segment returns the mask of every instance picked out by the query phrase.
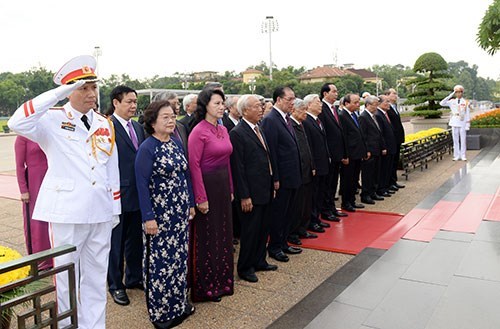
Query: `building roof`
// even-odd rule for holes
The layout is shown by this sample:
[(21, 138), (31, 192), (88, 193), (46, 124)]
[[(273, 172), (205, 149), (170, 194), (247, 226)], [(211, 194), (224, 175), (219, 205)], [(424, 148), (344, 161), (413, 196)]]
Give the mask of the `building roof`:
[(348, 71), (352, 73), (360, 76), (364, 79), (375, 78), (377, 77), (375, 73), (372, 72), (365, 69), (352, 69), (346, 69), (346, 71)]
[(313, 69), (307, 71), (300, 76), (299, 79), (304, 79), (325, 78), (331, 78), (343, 76), (347, 74), (350, 74), (341, 69), (336, 67), (327, 66), (323, 66), (321, 67), (317, 67)]

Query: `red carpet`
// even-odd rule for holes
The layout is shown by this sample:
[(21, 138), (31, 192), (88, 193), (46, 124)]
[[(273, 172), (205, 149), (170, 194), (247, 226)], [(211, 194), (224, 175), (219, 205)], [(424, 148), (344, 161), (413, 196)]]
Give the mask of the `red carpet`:
[(477, 229), (484, 217), (494, 197), (493, 195), (469, 193), (451, 217), (441, 229), (448, 231), (470, 233), (475, 233)]
[(354, 213), (349, 213), (349, 217), (343, 217), (341, 222), (337, 223), (329, 222), (332, 226), (326, 229), (326, 233), (318, 233), (318, 239), (302, 239), (302, 247), (306, 248), (352, 254), (357, 254), (390, 229), (402, 219), (403, 215), (391, 213), (362, 211), (357, 211)]
[(0, 197), (2, 197), (16, 200), (20, 200), (20, 193), (18, 185), (16, 176), (6, 175), (0, 175)]
[(431, 241), (435, 235), (441, 228), (450, 218), (454, 213), (459, 206), (461, 202), (457, 202), (445, 201), (441, 200), (412, 228), (402, 237), (406, 239), (427, 242)]
[(498, 189), (493, 200), (490, 205), (484, 217), (485, 220), (496, 221), (500, 221), (500, 188), (498, 188)]

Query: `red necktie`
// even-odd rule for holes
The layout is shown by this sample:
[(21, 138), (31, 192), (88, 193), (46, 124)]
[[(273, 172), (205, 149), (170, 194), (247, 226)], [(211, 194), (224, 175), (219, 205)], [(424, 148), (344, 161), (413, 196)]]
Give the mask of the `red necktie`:
[(323, 129), (323, 127), (321, 122), (319, 118), (316, 118), (316, 121), (319, 126), (322, 131)]
[(331, 109), (332, 109), (333, 114), (337, 122), (338, 123), (339, 123), (339, 119), (337, 111), (333, 105), (332, 105)]
[(385, 116), (387, 119), (390, 124), (391, 122), (391, 120), (390, 120), (388, 115), (386, 111), (384, 111)]

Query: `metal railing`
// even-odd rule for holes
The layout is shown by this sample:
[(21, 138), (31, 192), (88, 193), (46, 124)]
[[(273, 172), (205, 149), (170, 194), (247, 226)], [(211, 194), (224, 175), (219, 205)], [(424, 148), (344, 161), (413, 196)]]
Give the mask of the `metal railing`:
[(401, 145), (401, 164), (404, 171), (403, 176), (408, 180), (410, 172), (420, 167), (421, 171), (428, 168), (428, 163), (434, 160), (438, 161), (443, 159), (443, 155), (448, 152), (451, 155), (453, 142), (452, 139), (451, 130), (447, 130), (433, 135), (409, 142), (405, 143)]
[[(70, 324), (63, 329), (78, 328), (77, 309), (77, 302), (75, 288), (75, 265), (71, 263), (40, 271), (38, 268), (39, 263), (75, 251), (77, 247), (69, 245), (65, 245), (56, 248), (40, 252), (11, 261), (0, 264), (0, 274), (28, 266), (30, 267), (30, 274), (25, 278), (10, 283), (6, 285), (0, 286), (0, 295), (16, 289), (22, 292), (14, 297), (6, 301), (0, 302), (0, 314), (3, 315), (7, 313), (15, 316), (17, 320), (17, 328), (22, 329), (28, 328), (32, 329), (36, 329), (49, 327), (54, 329), (58, 328), (58, 322), (66, 318), (70, 318)], [(47, 301), (42, 301), (42, 297), (55, 292), (56, 288), (54, 284), (54, 280), (45, 280), (43, 279), (51, 278), (55, 279), (54, 275), (67, 272), (69, 285), (69, 302), (70, 308), (62, 313), (58, 313), (57, 308), (57, 302), (53, 300)], [(13, 308), (18, 306), (15, 313)], [(22, 309), (17, 311), (18, 307)]]

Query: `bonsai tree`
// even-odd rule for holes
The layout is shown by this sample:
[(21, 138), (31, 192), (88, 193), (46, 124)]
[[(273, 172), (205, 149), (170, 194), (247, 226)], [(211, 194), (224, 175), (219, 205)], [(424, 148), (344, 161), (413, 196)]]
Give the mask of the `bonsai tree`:
[(413, 115), (418, 116), (422, 116), (425, 118), (437, 118), (441, 117), (439, 101), (445, 97), (449, 88), (441, 79), (449, 77), (446, 72), (448, 65), (441, 55), (433, 52), (421, 55), (416, 61), (412, 70), (418, 75), (408, 81), (407, 85), (411, 86), (412, 91), (409, 95), (405, 104), (416, 104)]
[(493, 3), (489, 7), (485, 14), (481, 23), (479, 26), (476, 40), (481, 48), (486, 51), (488, 54), (493, 56), (500, 47), (500, 0), (493, 0)]

